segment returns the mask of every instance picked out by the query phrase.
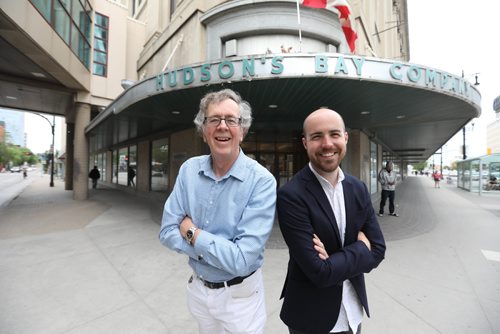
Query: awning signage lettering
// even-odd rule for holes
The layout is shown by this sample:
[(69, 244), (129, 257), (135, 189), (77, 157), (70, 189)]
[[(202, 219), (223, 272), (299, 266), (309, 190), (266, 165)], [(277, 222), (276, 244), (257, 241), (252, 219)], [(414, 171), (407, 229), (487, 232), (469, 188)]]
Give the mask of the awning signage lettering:
[(215, 84), (227, 81), (266, 79), (284, 77), (303, 77), (324, 76), (355, 79), (359, 80), (366, 79), (405, 84), (448, 92), (470, 98), (470, 83), (462, 78), (443, 71), (412, 64), (379, 59), (336, 54), (320, 55), (299, 55), (273, 56), (268, 55), (226, 59), (221, 60), (211, 63), (189, 66), (165, 72), (156, 76), (156, 91), (164, 91), (184, 88), (211, 83)]

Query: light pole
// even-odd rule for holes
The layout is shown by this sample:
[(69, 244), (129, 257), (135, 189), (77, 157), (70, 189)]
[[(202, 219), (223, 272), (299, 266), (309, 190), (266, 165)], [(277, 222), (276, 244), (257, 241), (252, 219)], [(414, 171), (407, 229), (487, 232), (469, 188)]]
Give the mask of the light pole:
[[(465, 160), (467, 159), (466, 150), (466, 126), (465, 124), (462, 130), (463, 132), (463, 160)], [(472, 122), (471, 125), (471, 130), (473, 130), (474, 126), (474, 122)]]
[(55, 128), (55, 117), (53, 114), (53, 120), (52, 122), (46, 117), (38, 113), (32, 113), (34, 114), (44, 118), (50, 124), (52, 133), (52, 137), (51, 156), (51, 170), (50, 187), (54, 187), (54, 164), (55, 150), (54, 146)]
[[(466, 150), (466, 126), (465, 124), (462, 130), (463, 134), (463, 160), (465, 160), (467, 159)], [(475, 73), (471, 74), (475, 77), (475, 81), (474, 85), (476, 86), (480, 85), (479, 81), (478, 80), (478, 75), (481, 73)], [(464, 70), (462, 70), (462, 78), (465, 78)], [(472, 124), (472, 128), (474, 126), (473, 122)]]

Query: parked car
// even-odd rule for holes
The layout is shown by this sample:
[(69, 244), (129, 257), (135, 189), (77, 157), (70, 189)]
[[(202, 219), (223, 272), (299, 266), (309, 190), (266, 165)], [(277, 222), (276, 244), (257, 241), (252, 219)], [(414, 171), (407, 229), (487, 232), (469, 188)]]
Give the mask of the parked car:
[(21, 172), (21, 168), (18, 166), (14, 166), (10, 168), (10, 172), (13, 173)]

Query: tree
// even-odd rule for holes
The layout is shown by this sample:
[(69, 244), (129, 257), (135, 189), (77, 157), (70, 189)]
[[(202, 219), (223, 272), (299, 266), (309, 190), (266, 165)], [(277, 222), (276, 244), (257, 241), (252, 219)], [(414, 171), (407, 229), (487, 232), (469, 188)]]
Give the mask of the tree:
[(38, 158), (27, 148), (17, 146), (9, 143), (5, 144), (6, 143), (0, 143), (0, 164), (5, 166), (9, 165), (16, 166), (23, 165), (25, 162), (29, 164), (35, 164), (38, 162)]
[(415, 170), (422, 171), (427, 168), (427, 161), (423, 161), (425, 162), (418, 163), (413, 165), (414, 169)]

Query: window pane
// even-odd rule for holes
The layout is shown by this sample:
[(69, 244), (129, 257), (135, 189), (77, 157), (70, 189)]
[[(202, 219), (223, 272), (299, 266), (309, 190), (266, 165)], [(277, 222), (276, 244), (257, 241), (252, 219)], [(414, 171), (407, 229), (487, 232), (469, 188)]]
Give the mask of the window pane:
[(101, 172), (101, 179), (102, 181), (106, 181), (106, 153), (101, 153), (100, 155), (99, 153), (98, 166)]
[(98, 27), (99, 26), (107, 28), (108, 26), (108, 18), (102, 15), (98, 14), (96, 14), (96, 19), (95, 23)]
[(113, 170), (112, 179), (112, 183), (117, 183), (118, 169), (118, 163), (117, 165), (118, 159), (118, 151), (116, 150), (113, 151), (112, 162), (112, 172)]
[(107, 29), (101, 28), (103, 27), (96, 26), (94, 29), (94, 36), (98, 38), (103, 40), (107, 40)]
[(164, 138), (152, 142), (152, 149), (151, 172), (151, 191), (168, 192), (168, 152), (169, 154), (168, 139)]
[(127, 161), (128, 157), (127, 154), (128, 148), (121, 148), (119, 151), (119, 159), (118, 166), (117, 179), (118, 179), (117, 183), (121, 185), (127, 185)]
[(70, 19), (66, 12), (56, 0), (55, 4), (54, 11), (55, 18), (54, 27), (56, 31), (63, 39), (67, 45), (70, 45)]
[(57, 0), (55, 1), (59, 1), (68, 11), (69, 12), (71, 10), (70, 5), (70, 0)]
[(106, 65), (105, 64), (107, 63), (106, 58), (106, 54), (101, 52), (95, 51), (94, 52), (94, 62), (95, 62)]
[(80, 34), (78, 30), (73, 24), (73, 28), (71, 31), (71, 48), (76, 55), (81, 59), (79, 51), (80, 41)]
[(370, 193), (373, 194), (377, 192), (378, 190), (377, 185), (378, 187), (378, 183), (377, 156), (377, 144), (374, 142), (370, 141)]
[(93, 66), (93, 74), (102, 76), (106, 76), (105, 66), (100, 64), (94, 63)]
[(84, 22), (82, 19), (86, 14), (81, 4), (78, 0), (73, 0), (72, 3), (71, 15), (73, 19), (73, 21), (79, 24), (79, 27), (83, 32), (84, 28)]
[(136, 187), (137, 165), (137, 148), (135, 145), (129, 147), (128, 168), (128, 177), (129, 179), (128, 186)]
[(94, 35), (94, 57), (93, 74), (104, 76), (108, 75), (107, 74), (107, 66), (108, 32), (108, 27), (109, 19), (106, 17), (96, 12), (95, 18)]
[(51, 5), (52, 1), (42, 0), (31, 0), (32, 4), (36, 7), (48, 22), (51, 22)]
[(94, 47), (95, 49), (100, 51), (105, 52), (107, 51), (106, 47), (106, 43), (105, 41), (101, 39), (95, 38), (94, 41)]

